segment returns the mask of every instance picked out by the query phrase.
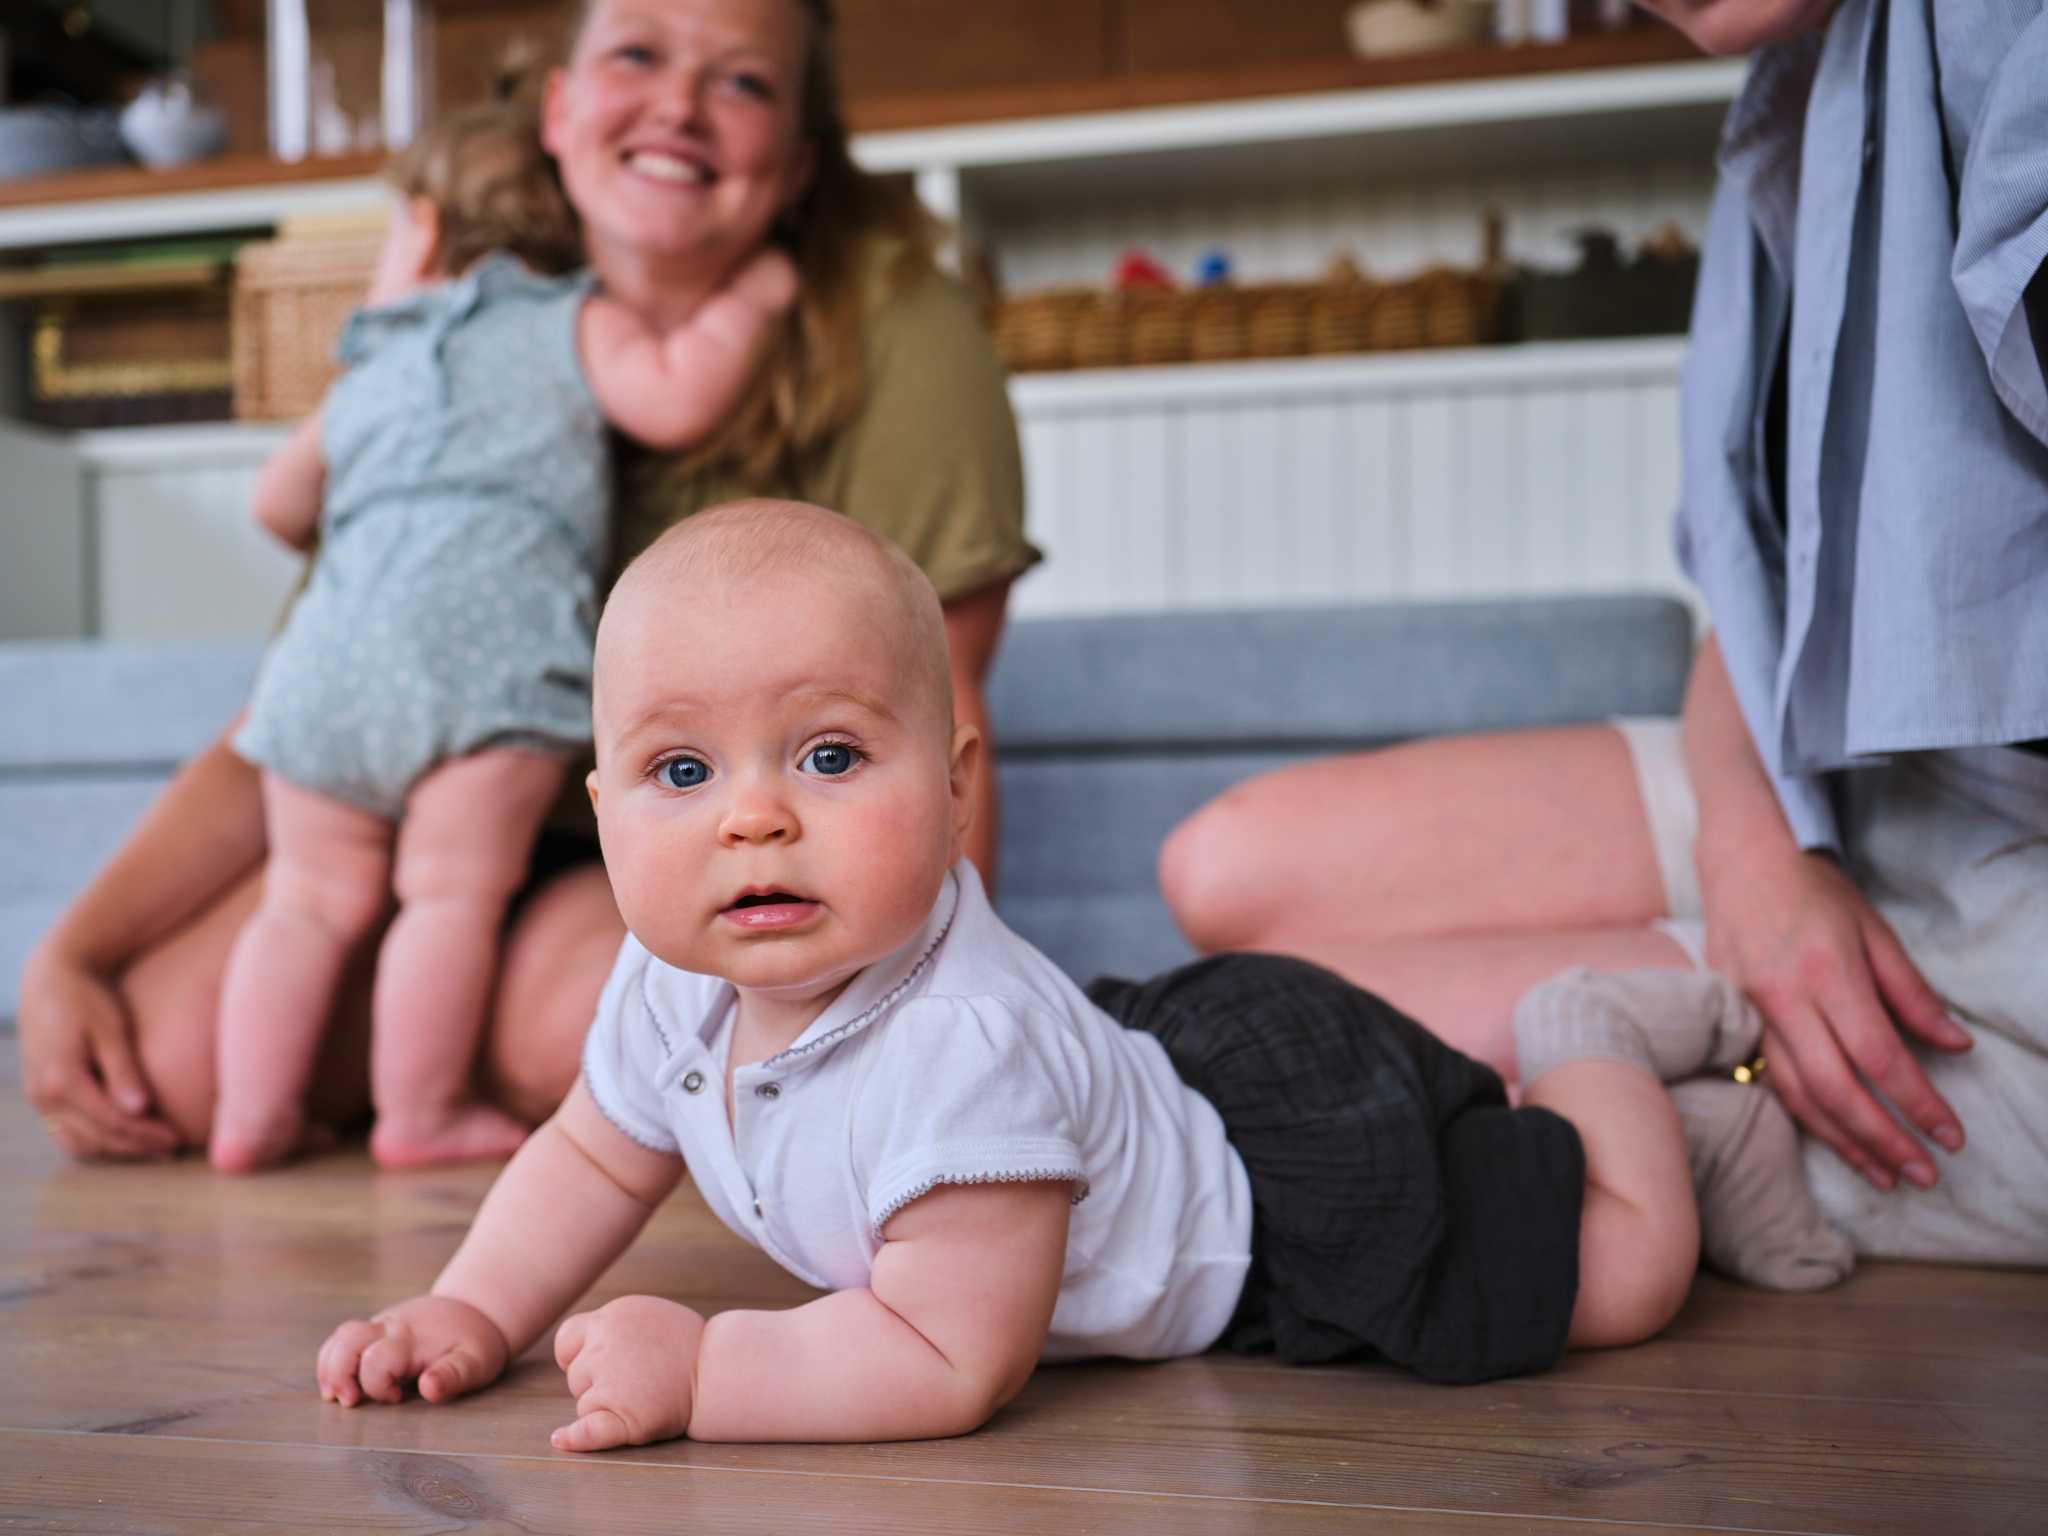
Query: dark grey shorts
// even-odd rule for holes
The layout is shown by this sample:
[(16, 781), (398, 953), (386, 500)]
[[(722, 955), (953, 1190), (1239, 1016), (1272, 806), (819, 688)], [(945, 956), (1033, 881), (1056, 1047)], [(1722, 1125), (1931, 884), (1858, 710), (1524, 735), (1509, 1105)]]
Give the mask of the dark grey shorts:
[(1253, 1261), (1244, 1296), (1224, 1343), (1308, 1364), (1374, 1353), (1440, 1382), (1470, 1382), (1548, 1367), (1564, 1352), (1574, 1299), (1585, 1162), (1572, 1125), (1545, 1109), (1509, 1107), (1498, 1074), (1441, 1042), (1382, 1000), (1305, 961), (1267, 955), (1227, 955), (1200, 961), (1145, 983), (1098, 980), (1088, 995), (1120, 1022), (1158, 1037), (1183, 1080), (1214, 1103), (1248, 1172), (1254, 1206)]

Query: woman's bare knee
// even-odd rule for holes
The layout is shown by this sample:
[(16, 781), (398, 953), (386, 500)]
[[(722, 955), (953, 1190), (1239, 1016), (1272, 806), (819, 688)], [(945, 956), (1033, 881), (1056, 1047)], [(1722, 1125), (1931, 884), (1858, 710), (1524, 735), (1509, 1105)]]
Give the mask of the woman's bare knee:
[(1242, 784), (1205, 805), (1173, 829), (1162, 845), (1158, 863), (1158, 878), (1162, 896), (1173, 918), (1191, 944), (1204, 953), (1254, 947), (1256, 940), (1243, 893), (1259, 877), (1259, 863), (1273, 852), (1269, 844), (1262, 846), (1251, 826), (1256, 812), (1247, 802), (1255, 786)]

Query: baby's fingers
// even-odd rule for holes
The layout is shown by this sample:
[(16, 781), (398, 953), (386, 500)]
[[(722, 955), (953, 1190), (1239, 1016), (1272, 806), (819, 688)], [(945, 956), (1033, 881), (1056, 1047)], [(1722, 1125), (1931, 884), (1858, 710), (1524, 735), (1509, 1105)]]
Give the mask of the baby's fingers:
[(414, 1351), (410, 1331), (399, 1327), (372, 1342), (363, 1350), (358, 1367), (358, 1378), (365, 1395), (376, 1401), (394, 1404), (403, 1401), (405, 1380), (415, 1374)]
[(439, 1403), (462, 1395), (488, 1384), (495, 1374), (491, 1363), (466, 1345), (457, 1345), (419, 1373), (418, 1388), (420, 1397), (430, 1403)]
[(358, 1378), (359, 1363), (365, 1349), (383, 1335), (380, 1326), (361, 1320), (350, 1320), (337, 1328), (323, 1344), (316, 1360), (316, 1375), (323, 1399), (348, 1407), (356, 1405), (363, 1397)]
[(555, 1430), (551, 1436), (551, 1444), (558, 1450), (581, 1452), (604, 1450), (632, 1442), (632, 1435), (624, 1420), (610, 1408), (596, 1407), (584, 1413), (572, 1423)]

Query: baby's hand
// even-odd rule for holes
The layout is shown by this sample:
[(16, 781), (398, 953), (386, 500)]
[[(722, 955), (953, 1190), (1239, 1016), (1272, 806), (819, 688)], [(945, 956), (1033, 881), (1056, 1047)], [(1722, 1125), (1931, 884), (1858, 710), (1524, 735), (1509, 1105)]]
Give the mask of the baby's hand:
[(316, 1370), (322, 1398), (352, 1408), (365, 1398), (387, 1403), (402, 1401), (405, 1382), (417, 1380), (419, 1395), (428, 1402), (443, 1402), (488, 1385), (504, 1371), (509, 1357), (508, 1344), (498, 1326), (474, 1306), (449, 1297), (421, 1296), (400, 1303), (367, 1320), (346, 1321), (332, 1333), (319, 1352)]
[(649, 1296), (629, 1296), (613, 1301), (597, 1311), (573, 1315), (562, 1323), (556, 1334), (556, 1358), (576, 1399), (578, 1419), (554, 1431), (550, 1441), (558, 1450), (591, 1451), (680, 1437), (687, 1431), (692, 1409), (692, 1380), (705, 1320), (688, 1307)]
[(790, 306), (796, 297), (799, 281), (795, 266), (784, 253), (772, 246), (758, 252), (737, 274), (729, 285), (729, 291), (769, 315), (779, 314)]

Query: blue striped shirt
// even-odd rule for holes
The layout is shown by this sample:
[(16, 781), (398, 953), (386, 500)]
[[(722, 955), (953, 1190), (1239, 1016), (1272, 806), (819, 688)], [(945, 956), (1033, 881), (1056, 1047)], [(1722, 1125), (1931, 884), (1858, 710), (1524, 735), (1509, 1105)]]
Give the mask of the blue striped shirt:
[(2048, 738), (2048, 391), (2025, 297), (2048, 256), (2048, 4), (2041, 0), (1844, 0), (1823, 32), (1760, 52), (1726, 123), (1683, 384), (1683, 487), (1676, 534), (1680, 559), (1704, 593), (1742, 712), (1802, 847), (1838, 847), (1829, 775), (1897, 752)]

